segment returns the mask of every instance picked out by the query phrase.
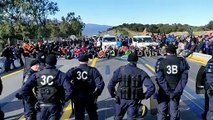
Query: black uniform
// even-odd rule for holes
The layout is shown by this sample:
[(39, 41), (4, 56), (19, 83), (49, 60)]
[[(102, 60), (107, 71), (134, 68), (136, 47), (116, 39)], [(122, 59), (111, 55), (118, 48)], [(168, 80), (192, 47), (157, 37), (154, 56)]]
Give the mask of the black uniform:
[(59, 120), (61, 115), (60, 115), (62, 108), (62, 104), (64, 104), (64, 102), (69, 100), (72, 93), (72, 87), (70, 83), (66, 78), (66, 77), (65, 73), (61, 72), (62, 71), (56, 69), (55, 65), (57, 60), (55, 56), (51, 55), (50, 55), (46, 58), (46, 62), (48, 65), (43, 70), (36, 73), (29, 77), (29, 78), (25, 84), (22, 89), (22, 94), (24, 98), (27, 102), (31, 102), (30, 92), (35, 86), (37, 89), (37, 101), (38, 99), (37, 108), (37, 119), (40, 120), (49, 120), (47, 119), (55, 120)]
[(213, 58), (211, 58), (208, 62), (206, 66), (206, 71), (205, 69), (206, 73), (206, 90), (207, 96), (205, 97), (209, 97), (207, 99), (208, 103), (204, 103), (208, 105), (208, 107), (207, 105), (208, 111), (206, 117), (207, 120), (213, 120)]
[(169, 55), (165, 58), (159, 58), (156, 64), (156, 70), (158, 83), (159, 87), (158, 96), (157, 101), (158, 99), (158, 113), (157, 118), (158, 120), (162, 120), (166, 119), (168, 104), (169, 104), (170, 109), (169, 107), (170, 116), (172, 120), (179, 120), (180, 118), (179, 110), (178, 109), (180, 98), (187, 83), (188, 79), (188, 74), (189, 66), (187, 62), (184, 58), (178, 57), (175, 55), (174, 55), (176, 52), (176, 47), (175, 49), (173, 45), (167, 47), (167, 53), (172, 53), (172, 55)]
[[(27, 120), (35, 120), (35, 118), (36, 112), (34, 108), (35, 108), (35, 105), (37, 101), (34, 94), (32, 90), (31, 90), (30, 94), (29, 94), (31, 98), (31, 101), (29, 102), (25, 101), (24, 99), (23, 103), (24, 101), (24, 115)], [(31, 69), (28, 71), (27, 72), (24, 76), (23, 85), (27, 82), (28, 78), (36, 72), (38, 71), (34, 71)]]
[[(89, 116), (90, 120), (96, 120), (98, 119), (97, 112), (97, 106), (96, 102), (98, 97), (102, 92), (104, 88), (105, 85), (103, 79), (101, 75), (97, 69), (89, 66), (85, 63), (86, 64), (80, 64), (80, 66), (79, 67), (71, 68), (66, 74), (67, 78), (72, 82), (74, 90), (73, 92), (72, 101), (74, 102), (75, 108), (74, 106), (75, 114), (75, 119), (80, 120), (84, 120), (84, 116), (85, 110), (86, 109)], [(88, 62), (88, 57), (85, 55), (79, 57), (79, 61), (84, 62)]]
[[(25, 100), (23, 100), (23, 96), (22, 97), (21, 92), (18, 92), (16, 95), (16, 96), (18, 99), (22, 99), (23, 101), (24, 109), (24, 115), (27, 120), (35, 120), (36, 118), (36, 112), (34, 108), (35, 108), (35, 105), (37, 101), (35, 97), (35, 95), (32, 90), (31, 92), (30, 90), (29, 95), (31, 97), (31, 101), (29, 102), (28, 102)], [(25, 84), (30, 76), (37, 72), (30, 68), (27, 72), (24, 73), (23, 78), (23, 85)], [(39, 61), (37, 60), (33, 60), (30, 64), (29, 66), (31, 67), (37, 64), (39, 64)]]
[[(155, 89), (155, 87), (152, 81), (146, 72), (138, 68), (134, 62), (137, 62), (138, 58), (136, 54), (131, 54), (128, 56), (128, 60), (130, 63), (124, 66), (119, 67), (115, 72), (114, 70), (113, 76), (108, 85), (108, 89), (111, 96), (117, 98), (115, 113), (115, 120), (122, 120), (127, 110), (128, 112), (128, 114), (127, 119), (130, 120), (136, 119), (138, 115), (137, 113), (138, 113), (137, 109), (139, 105), (138, 102), (144, 99), (148, 99), (154, 93)], [(118, 88), (116, 94), (115, 93), (115, 87), (117, 83), (119, 83)], [(145, 93), (143, 93), (143, 87), (144, 85), (147, 89)]]

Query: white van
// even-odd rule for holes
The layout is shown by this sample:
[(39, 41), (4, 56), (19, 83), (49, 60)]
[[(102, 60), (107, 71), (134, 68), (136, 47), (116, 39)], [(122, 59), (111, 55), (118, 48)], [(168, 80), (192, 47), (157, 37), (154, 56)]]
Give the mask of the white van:
[(132, 45), (135, 46), (140, 47), (138, 48), (143, 47), (152, 46), (156, 46), (159, 44), (156, 42), (154, 42), (151, 36), (133, 36), (133, 38)]
[(116, 46), (116, 36), (106, 35), (104, 35), (102, 39), (102, 49), (104, 50), (106, 46)]

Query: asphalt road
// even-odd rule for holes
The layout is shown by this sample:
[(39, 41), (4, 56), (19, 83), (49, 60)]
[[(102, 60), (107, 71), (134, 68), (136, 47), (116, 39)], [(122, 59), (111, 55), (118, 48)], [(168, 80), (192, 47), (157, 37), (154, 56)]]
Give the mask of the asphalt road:
[[(20, 118), (23, 114), (23, 108), (22, 101), (18, 100), (14, 97), (16, 93), (21, 87), (23, 75), (23, 70), (20, 70), (15, 73), (3, 77), (2, 81), (4, 86), (2, 95), (0, 97), (0, 104), (1, 108), (5, 113), (5, 120), (15, 120)], [(106, 85), (102, 94), (97, 101), (98, 105), (98, 114), (100, 120), (113, 120), (115, 100), (112, 98), (110, 98), (107, 88), (108, 83), (112, 76), (113, 72), (119, 67), (128, 63), (125, 58), (115, 57), (117, 58), (105, 59), (99, 59), (96, 64), (96, 67), (100, 72), (103, 76)], [(204, 99), (203, 95), (199, 95), (195, 94), (195, 81), (198, 69), (202, 65), (193, 61), (188, 61), (191, 68), (189, 72), (189, 78), (186, 89), (184, 90), (184, 94), (182, 95), (179, 110), (180, 108), (181, 118), (183, 120), (185, 120), (193, 118), (193, 120), (201, 120), (201, 114), (203, 111), (204, 103)], [(157, 59), (156, 57), (143, 57), (139, 59), (138, 66), (140, 68), (147, 72), (150, 76), (154, 76), (156, 74), (146, 66), (154, 67)], [(59, 59), (57, 66), (61, 71), (66, 72), (70, 67), (78, 66), (78, 62), (76, 59), (70, 60)], [(65, 116), (63, 119), (67, 118), (74, 119), (73, 115), (70, 118), (70, 114), (72, 111), (71, 107), (69, 110), (65, 105), (65, 110), (63, 115)], [(155, 120), (157, 116), (152, 116), (149, 111), (147, 115), (144, 119)], [(146, 100), (142, 102), (149, 108), (150, 104), (150, 100)], [(88, 119), (87, 113), (85, 118)]]

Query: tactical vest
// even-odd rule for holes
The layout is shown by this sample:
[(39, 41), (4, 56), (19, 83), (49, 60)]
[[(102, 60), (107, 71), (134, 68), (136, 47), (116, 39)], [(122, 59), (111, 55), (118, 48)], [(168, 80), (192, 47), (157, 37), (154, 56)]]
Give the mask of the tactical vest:
[(60, 93), (59, 89), (58, 91), (59, 87), (58, 88), (55, 82), (57, 79), (57, 75), (58, 77), (59, 70), (55, 69), (45, 69), (41, 71), (37, 73), (36, 72), (37, 78), (37, 82), (38, 86), (37, 87), (38, 91), (37, 96), (38, 102), (43, 103), (60, 103), (60, 96), (59, 91)]
[[(143, 90), (142, 86), (141, 77), (138, 73), (136, 73), (133, 75), (131, 75), (127, 73), (123, 70), (121, 70), (122, 76), (121, 82), (120, 82), (117, 90), (117, 94), (121, 99), (132, 100), (138, 100), (142, 99), (143, 95)], [(123, 69), (125, 69), (124, 67)]]
[(177, 56), (177, 59), (174, 59), (170, 60), (166, 59), (162, 60), (161, 64), (163, 65), (163, 70), (165, 77), (166, 80), (171, 89), (173, 89), (174, 90), (179, 82), (181, 78), (181, 76), (182, 70), (180, 66), (181, 66), (181, 58), (180, 60)]
[(88, 65), (88, 67), (83, 67), (85, 68), (80, 67), (76, 67), (74, 71), (74, 78), (72, 84), (73, 84), (74, 94), (85, 96), (87, 96), (93, 94), (93, 93), (95, 90), (96, 86), (95, 82), (92, 78), (92, 72), (91, 74), (92, 67), (91, 69)]

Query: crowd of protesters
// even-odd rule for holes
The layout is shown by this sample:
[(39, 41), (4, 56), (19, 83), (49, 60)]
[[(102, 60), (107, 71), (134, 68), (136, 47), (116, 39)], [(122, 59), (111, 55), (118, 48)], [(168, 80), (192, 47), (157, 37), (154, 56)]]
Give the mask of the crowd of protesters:
[(82, 54), (89, 54), (90, 58), (97, 57), (101, 58), (108, 57), (127, 55), (134, 52), (141, 56), (149, 54), (156, 53), (156, 55), (164, 55), (167, 44), (173, 44), (177, 46), (177, 54), (187, 57), (193, 52), (197, 52), (211, 55), (213, 48), (213, 34), (206, 35), (200, 36), (177, 36), (171, 35), (167, 36), (163, 34), (153, 34), (152, 37), (155, 42), (159, 43), (159, 46), (149, 46), (149, 49), (139, 48), (134, 47), (136, 46), (132, 46), (132, 38), (127, 37), (119, 38), (118, 36), (117, 42), (115, 46), (109, 46), (104, 49), (101, 46), (101, 38), (94, 37), (92, 38), (88, 38), (81, 40), (72, 40), (50, 41), (40, 41), (36, 43), (23, 43), (22, 45), (16, 44), (18, 45), (12, 45), (6, 44), (1, 56), (5, 58), (4, 64), (4, 68), (5, 72), (11, 71), (11, 65), (13, 69), (17, 68), (14, 61), (18, 61), (21, 67), (24, 66), (24, 57), (30, 57), (37, 58), (41, 54), (45, 55), (52, 54), (69, 59), (76, 58)]
[(6, 44), (4, 50), (3, 48), (2, 54), (1, 56), (5, 58), (4, 63), (4, 68), (5, 72), (11, 71), (11, 65), (13, 69), (16, 69), (17, 67), (14, 63), (18, 61), (21, 67), (24, 66), (24, 62), (23, 62), (25, 57), (29, 57), (36, 58), (42, 54), (46, 56), (49, 54), (54, 54), (60, 57), (64, 57), (68, 59), (74, 58), (79, 56), (81, 54), (86, 54), (90, 53), (90, 55), (95, 55), (96, 48), (93, 43), (94, 43), (94, 39), (87, 39), (83, 40), (70, 40), (56, 41), (50, 42), (52, 41), (47, 42), (42, 40), (36, 43), (28, 43), (26, 42), (21, 45), (12, 45)]
[(175, 44), (177, 47), (177, 54), (179, 54), (183, 51), (193, 52), (197, 52), (205, 54), (212, 55), (213, 45), (213, 34), (211, 33), (208, 35), (203, 35), (197, 36), (193, 35), (189, 36), (179, 36), (170, 35), (166, 37), (165, 35), (154, 35), (153, 38), (155, 41), (159, 41), (161, 49), (164, 46), (169, 44), (170, 43)]

